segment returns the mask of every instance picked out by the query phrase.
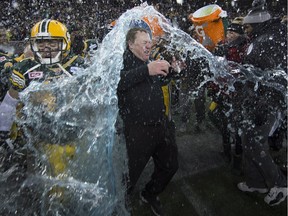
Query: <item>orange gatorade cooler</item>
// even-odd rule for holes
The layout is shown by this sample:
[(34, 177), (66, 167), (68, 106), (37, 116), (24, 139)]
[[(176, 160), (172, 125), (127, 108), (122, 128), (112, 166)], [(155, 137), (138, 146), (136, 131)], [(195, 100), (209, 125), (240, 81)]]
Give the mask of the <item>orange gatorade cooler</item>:
[(215, 4), (211, 4), (203, 7), (194, 12), (193, 14), (189, 15), (189, 18), (193, 23), (195, 27), (195, 30), (199, 38), (200, 43), (210, 51), (213, 51), (216, 45), (216, 44), (225, 39), (225, 30), (227, 27), (227, 19), (226, 21), (227, 14), (221, 7)]
[[(149, 26), (152, 32), (154, 38), (155, 37), (160, 37), (164, 35), (164, 32), (160, 24), (160, 20), (159, 22), (158, 17), (154, 16), (146, 16), (144, 17), (143, 18), (143, 19)], [(162, 20), (162, 22), (165, 22), (165, 20)]]

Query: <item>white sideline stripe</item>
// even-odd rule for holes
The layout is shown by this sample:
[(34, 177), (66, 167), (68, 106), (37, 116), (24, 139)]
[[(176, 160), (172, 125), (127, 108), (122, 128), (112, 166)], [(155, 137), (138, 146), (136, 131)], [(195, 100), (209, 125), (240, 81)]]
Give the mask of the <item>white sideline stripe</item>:
[(181, 187), (180, 187), (182, 192), (194, 208), (198, 215), (201, 216), (213, 216), (213, 215), (209, 209), (207, 209), (207, 205), (201, 200), (202, 199), (195, 194), (197, 193), (194, 193), (192, 188), (187, 184), (185, 180), (181, 182)]

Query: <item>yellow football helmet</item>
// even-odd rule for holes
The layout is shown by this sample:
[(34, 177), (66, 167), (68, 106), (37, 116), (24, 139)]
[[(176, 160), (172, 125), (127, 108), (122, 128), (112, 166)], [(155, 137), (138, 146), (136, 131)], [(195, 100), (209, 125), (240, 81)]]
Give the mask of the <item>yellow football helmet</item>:
[[(61, 62), (65, 57), (69, 54), (71, 45), (70, 35), (65, 25), (58, 21), (49, 19), (44, 19), (34, 25), (31, 31), (30, 44), (31, 42), (31, 50), (33, 51), (35, 59), (42, 64), (53, 64)], [(38, 47), (40, 47), (39, 43), (48, 42), (47, 40), (56, 41), (58, 45), (57, 46), (55, 51), (55, 47), (52, 54), (51, 48), (47, 45), (48, 47), (42, 50)], [(46, 54), (43, 53), (46, 52)]]

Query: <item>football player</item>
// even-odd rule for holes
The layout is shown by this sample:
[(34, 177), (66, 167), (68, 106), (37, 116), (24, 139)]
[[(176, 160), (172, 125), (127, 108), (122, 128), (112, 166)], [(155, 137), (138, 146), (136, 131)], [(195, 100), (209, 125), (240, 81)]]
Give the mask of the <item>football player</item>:
[[(10, 78), (11, 83), (11, 87), (5, 96), (0, 106), (0, 140), (1, 146), (6, 146), (11, 149), (16, 143), (12, 143), (7, 141), (9, 137), (12, 133), (15, 134), (11, 129), (16, 116), (16, 108), (19, 103), (19, 92), (23, 91), (32, 82), (36, 82), (47, 83), (54, 82), (64, 77), (71, 77), (84, 66), (84, 61), (83, 57), (76, 55), (72, 55), (70, 52), (71, 43), (69, 33), (65, 25), (56, 20), (44, 19), (34, 25), (31, 31), (30, 40), (31, 50), (33, 53), (33, 58), (26, 58), (16, 63), (11, 67), (5, 68), (12, 74)], [(64, 175), (67, 163), (70, 157), (72, 157), (75, 151), (75, 146), (70, 143), (66, 145), (65, 143), (46, 143), (49, 141), (38, 140), (42, 143), (39, 148), (49, 161), (50, 167), (50, 171), (49, 175), (54, 176)], [(57, 102), (57, 95), (48, 91), (44, 92), (36, 92), (33, 103), (36, 106), (45, 106), (47, 110), (53, 112)]]

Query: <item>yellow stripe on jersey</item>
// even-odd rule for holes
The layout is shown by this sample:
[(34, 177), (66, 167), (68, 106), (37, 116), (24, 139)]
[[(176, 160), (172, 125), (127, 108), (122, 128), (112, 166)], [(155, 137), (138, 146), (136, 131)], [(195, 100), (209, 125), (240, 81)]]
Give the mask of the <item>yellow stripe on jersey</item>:
[[(70, 66), (78, 57), (78, 55), (73, 56), (69, 61), (68, 61), (63, 65), (62, 65), (64, 69)], [(55, 72), (59, 70), (61, 68), (49, 68)]]
[(209, 110), (212, 112), (215, 110), (218, 105), (216, 102), (212, 101), (209, 107)]
[(18, 57), (17, 57), (13, 59), (17, 62), (23, 61), (21, 60), (25, 59), (25, 55), (23, 54)]
[(66, 62), (63, 66), (65, 68), (71, 65), (78, 57), (78, 55), (74, 55), (76, 56), (73, 56), (70, 60)]
[(157, 48), (153, 50), (151, 55), (153, 59), (156, 59), (157, 60), (161, 58), (160, 49), (160, 47), (157, 47)]
[(169, 108), (170, 100), (169, 89), (168, 85), (164, 85), (166, 86), (162, 86), (162, 90), (164, 99), (165, 109), (165, 113), (168, 117), (170, 106)]

